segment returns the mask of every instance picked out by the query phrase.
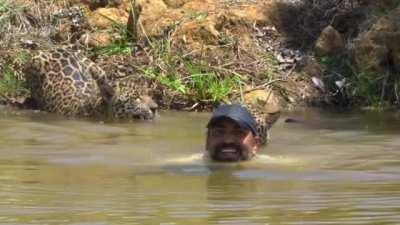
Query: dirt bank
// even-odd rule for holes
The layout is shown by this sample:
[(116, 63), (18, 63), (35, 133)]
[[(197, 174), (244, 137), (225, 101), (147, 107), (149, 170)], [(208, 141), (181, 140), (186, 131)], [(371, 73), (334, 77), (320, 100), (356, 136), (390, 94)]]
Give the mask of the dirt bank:
[[(77, 0), (42, 2), (0, 0), (0, 52), (1, 98), (3, 103), (25, 106), (30, 94), (25, 88), (23, 68), (33, 51), (74, 43), (79, 45), (92, 60), (103, 65), (106, 72), (113, 73), (123, 65), (133, 74), (151, 81), (152, 94), (161, 107), (185, 110), (203, 110), (221, 102), (244, 101), (246, 94), (253, 95), (257, 90), (257, 97), (263, 104), (270, 103), (288, 109), (301, 105), (336, 105), (340, 106), (367, 105), (372, 103), (362, 98), (361, 83), (354, 79), (362, 73), (357, 68), (349, 72), (354, 58), (364, 63), (362, 56), (354, 57), (353, 43), (367, 43), (365, 33), (382, 17), (388, 14), (398, 5), (396, 1), (383, 1), (379, 5), (373, 1), (321, 1), (317, 4), (306, 1), (279, 1), (275, 0), (259, 1), (187, 0), (115, 0), (95, 1)], [(398, 73), (397, 61), (391, 60), (390, 68), (383, 66), (380, 71)], [(380, 101), (398, 104), (397, 98), (383, 96)], [(391, 33), (398, 28), (386, 28)], [(365, 45), (357, 44), (362, 49), (368, 49)], [(395, 16), (390, 17), (385, 20), (394, 20)], [(394, 87), (391, 95), (397, 94)], [(391, 59), (399, 58), (395, 54)]]

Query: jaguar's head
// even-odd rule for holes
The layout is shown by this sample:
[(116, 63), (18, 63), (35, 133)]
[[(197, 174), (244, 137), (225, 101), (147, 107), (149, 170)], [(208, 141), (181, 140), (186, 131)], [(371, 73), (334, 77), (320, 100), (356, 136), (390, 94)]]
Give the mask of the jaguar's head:
[(137, 119), (150, 120), (155, 118), (157, 114), (158, 109), (158, 105), (153, 99), (153, 98), (148, 95), (140, 95), (132, 96), (121, 95), (113, 97), (110, 103), (112, 114), (113, 119)]

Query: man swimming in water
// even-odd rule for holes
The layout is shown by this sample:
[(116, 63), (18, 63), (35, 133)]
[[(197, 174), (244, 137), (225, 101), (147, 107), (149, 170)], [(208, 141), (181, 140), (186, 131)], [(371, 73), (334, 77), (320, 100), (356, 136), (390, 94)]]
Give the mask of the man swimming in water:
[(213, 114), (207, 126), (206, 151), (208, 155), (212, 160), (226, 162), (242, 161), (251, 159), (256, 155), (260, 148), (261, 144), (261, 140), (257, 130), (257, 127), (255, 119), (247, 109), (240, 105), (234, 104), (232, 105), (222, 105), (216, 108), (213, 112)]

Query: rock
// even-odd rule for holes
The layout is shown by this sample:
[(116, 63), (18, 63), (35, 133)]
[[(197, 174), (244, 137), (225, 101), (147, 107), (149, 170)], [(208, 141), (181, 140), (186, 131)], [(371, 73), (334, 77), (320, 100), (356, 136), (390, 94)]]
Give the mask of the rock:
[(343, 50), (345, 45), (343, 37), (341, 35), (336, 29), (329, 25), (323, 29), (319, 37), (316, 42), (315, 47), (316, 54), (320, 56), (333, 55)]
[(116, 23), (119, 24), (123, 24), (121, 25), (127, 24), (129, 15), (127, 12), (121, 9), (115, 8), (100, 8), (90, 13), (90, 14), (88, 18), (89, 23), (91, 27), (97, 28), (100, 29), (104, 29), (109, 28)]
[(361, 34), (359, 36), (355, 41), (354, 54), (355, 61), (358, 68), (363, 71), (380, 72), (384, 71), (388, 69), (400, 71), (400, 19), (400, 6), (399, 6), (388, 14), (379, 19), (368, 31)]

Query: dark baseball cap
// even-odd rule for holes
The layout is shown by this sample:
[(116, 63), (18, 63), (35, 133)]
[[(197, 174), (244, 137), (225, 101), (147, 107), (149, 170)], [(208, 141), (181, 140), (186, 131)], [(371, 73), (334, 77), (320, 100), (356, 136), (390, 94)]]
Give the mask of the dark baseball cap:
[(247, 108), (238, 104), (233, 104), (229, 105), (221, 105), (216, 108), (213, 110), (213, 114), (208, 124), (207, 123), (207, 128), (208, 128), (214, 123), (223, 118), (228, 118), (233, 120), (237, 123), (238, 123), (240, 127), (246, 129), (251, 130), (253, 134), (257, 134), (256, 122), (254, 118), (251, 114), (247, 109)]

